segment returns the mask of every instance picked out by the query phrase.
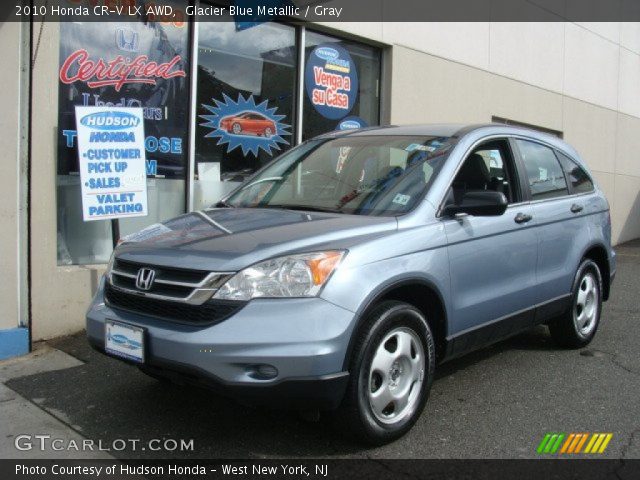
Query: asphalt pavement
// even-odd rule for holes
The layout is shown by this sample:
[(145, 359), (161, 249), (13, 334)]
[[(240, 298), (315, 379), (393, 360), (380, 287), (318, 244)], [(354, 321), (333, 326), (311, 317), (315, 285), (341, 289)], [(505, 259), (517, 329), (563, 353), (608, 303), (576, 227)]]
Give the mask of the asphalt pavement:
[[(10, 390), (82, 437), (109, 443), (119, 438), (154, 439), (193, 439), (193, 451), (158, 451), (125, 449), (111, 454), (120, 458), (305, 458), (320, 457), (343, 458), (535, 458), (537, 446), (547, 432), (612, 432), (613, 437), (601, 458), (640, 458), (640, 240), (618, 247), (618, 271), (610, 299), (604, 306), (602, 321), (594, 341), (583, 350), (561, 350), (553, 344), (545, 327), (538, 328), (439, 367), (427, 407), (412, 431), (400, 440), (379, 448), (362, 447), (345, 437), (326, 418), (312, 424), (291, 413), (249, 408), (197, 388), (163, 384), (147, 377), (133, 367), (94, 352), (87, 344), (83, 333), (49, 342), (50, 346), (80, 361), (67, 368), (15, 377), (4, 382)], [(3, 415), (3, 422), (18, 421)]]

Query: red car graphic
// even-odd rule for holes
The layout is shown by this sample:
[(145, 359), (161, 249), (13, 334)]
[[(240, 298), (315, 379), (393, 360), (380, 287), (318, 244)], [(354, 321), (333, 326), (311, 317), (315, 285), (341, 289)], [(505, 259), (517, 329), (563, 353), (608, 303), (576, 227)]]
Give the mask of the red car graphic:
[(244, 112), (237, 115), (233, 115), (225, 117), (220, 121), (220, 128), (235, 135), (260, 135), (266, 137), (270, 137), (274, 135), (276, 131), (276, 127), (273, 121), (258, 113), (254, 112)]

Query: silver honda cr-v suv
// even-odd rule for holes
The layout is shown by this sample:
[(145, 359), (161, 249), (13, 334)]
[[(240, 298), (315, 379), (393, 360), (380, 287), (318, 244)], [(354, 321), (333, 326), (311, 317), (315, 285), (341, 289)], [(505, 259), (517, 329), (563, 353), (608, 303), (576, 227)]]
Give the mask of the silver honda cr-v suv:
[(426, 403), (436, 364), (539, 324), (545, 324), (559, 345), (574, 348), (588, 344), (594, 337), (616, 268), (608, 203), (576, 151), (558, 138), (530, 130), (498, 125), (468, 126), (436, 125), (374, 128), (327, 134), (294, 147), (255, 174), (213, 208), (186, 214), (127, 237), (115, 251), (87, 314), (87, 338), (98, 350), (136, 364), (142, 371), (154, 377), (205, 385), (246, 401), (303, 409), (336, 410), (343, 425), (370, 443), (384, 443), (400, 436), (412, 427)]

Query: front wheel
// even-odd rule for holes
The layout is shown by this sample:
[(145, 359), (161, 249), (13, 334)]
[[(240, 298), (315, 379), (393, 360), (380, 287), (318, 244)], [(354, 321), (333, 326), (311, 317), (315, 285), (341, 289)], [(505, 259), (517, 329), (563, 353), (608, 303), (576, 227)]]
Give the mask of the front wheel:
[(555, 342), (564, 347), (571, 348), (580, 348), (589, 344), (595, 335), (599, 325), (602, 307), (602, 279), (600, 270), (596, 263), (586, 258), (579, 266), (573, 285), (571, 307), (566, 313), (549, 323), (549, 330)]
[(435, 350), (433, 338), (428, 324), (422, 313), (409, 304), (395, 301), (389, 301), (381, 304), (367, 316), (364, 326), (357, 335), (350, 367), (350, 381), (341, 410), (342, 425), (366, 443), (377, 445), (385, 444), (404, 435), (417, 420), (425, 406), (432, 381), (435, 364)]

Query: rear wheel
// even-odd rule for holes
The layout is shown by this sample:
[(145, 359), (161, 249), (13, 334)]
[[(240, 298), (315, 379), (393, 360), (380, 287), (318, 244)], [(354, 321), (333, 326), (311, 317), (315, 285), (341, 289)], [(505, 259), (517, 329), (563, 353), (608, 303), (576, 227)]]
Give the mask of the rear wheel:
[(341, 410), (342, 425), (366, 443), (378, 445), (390, 442), (404, 435), (413, 425), (421, 414), (427, 399), (432, 380), (435, 363), (435, 351), (433, 338), (426, 320), (420, 311), (408, 304), (395, 301), (389, 301), (381, 304), (370, 313), (356, 339), (350, 367), (350, 381)]
[(571, 307), (565, 314), (549, 323), (549, 327), (552, 337), (559, 345), (570, 348), (580, 348), (590, 343), (596, 333), (600, 320), (602, 305), (602, 279), (600, 270), (596, 263), (589, 259), (584, 259), (578, 269), (573, 286)]

